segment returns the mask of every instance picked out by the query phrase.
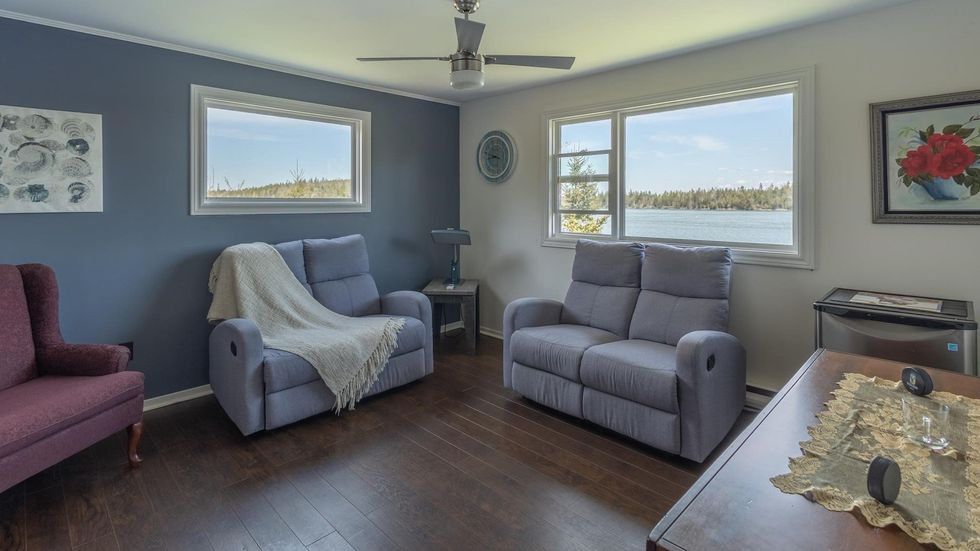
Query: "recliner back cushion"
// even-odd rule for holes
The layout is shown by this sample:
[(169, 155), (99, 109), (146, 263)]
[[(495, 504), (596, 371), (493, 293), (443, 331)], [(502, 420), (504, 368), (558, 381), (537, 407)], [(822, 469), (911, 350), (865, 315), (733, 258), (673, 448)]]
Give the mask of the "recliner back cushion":
[(27, 300), (20, 271), (14, 265), (0, 265), (0, 391), (21, 384), (37, 377), (35, 349)]
[(334, 312), (349, 316), (361, 316), (380, 313), (380, 297), (375, 283), (369, 272), (368, 255), (364, 238), (360, 235), (353, 235), (332, 239), (303, 240), (306, 277), (312, 290), (313, 296), (323, 305)]
[(304, 256), (304, 248), (302, 240), (281, 243), (273, 246), (278, 251), (293, 274), (300, 282), (308, 292), (313, 292), (307, 279)]
[(560, 321), (564, 323), (585, 325), (605, 330), (626, 338), (639, 289), (643, 248), (640, 244), (604, 243), (580, 239), (576, 245), (576, 251), (572, 272), (572, 281), (566, 295)]
[(731, 250), (720, 247), (699, 247), (683, 248), (660, 244), (648, 244), (645, 248), (641, 274), (641, 288), (630, 326), (629, 337), (676, 345), (680, 338), (691, 331), (704, 330), (727, 331), (728, 325), (730, 279), (732, 263)]

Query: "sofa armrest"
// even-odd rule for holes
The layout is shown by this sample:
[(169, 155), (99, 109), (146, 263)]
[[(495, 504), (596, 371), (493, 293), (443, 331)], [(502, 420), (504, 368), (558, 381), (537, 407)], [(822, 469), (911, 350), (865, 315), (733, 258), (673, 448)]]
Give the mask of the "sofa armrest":
[(221, 406), (245, 436), (265, 428), (265, 388), (263, 368), (264, 360), (264, 348), (262, 336), (256, 324), (249, 319), (231, 319), (222, 322), (215, 327), (209, 338), (209, 365), (210, 385)]
[(38, 349), (36, 354), (39, 370), (42, 375), (93, 376), (105, 375), (125, 371), (130, 360), (130, 352), (126, 347), (114, 345), (90, 344), (58, 344)]
[(510, 339), (513, 333), (522, 328), (539, 326), (554, 325), (559, 323), (563, 307), (563, 303), (555, 300), (538, 298), (522, 298), (511, 302), (505, 308), (503, 318), (503, 381), (505, 387), (511, 388), (511, 374), (513, 363), (510, 348)]
[(432, 306), (428, 297), (417, 291), (404, 290), (391, 292), (381, 297), (381, 309), (383, 314), (390, 315), (415, 318), (421, 321), (425, 328), (425, 343), (424, 350), (426, 365), (426, 373), (433, 373), (433, 338), (432, 315)]
[(746, 353), (738, 339), (730, 334), (717, 331), (696, 331), (684, 335), (677, 344), (677, 356), (678, 396), (681, 420), (681, 456), (702, 462), (729, 432), (744, 406), (746, 389)]

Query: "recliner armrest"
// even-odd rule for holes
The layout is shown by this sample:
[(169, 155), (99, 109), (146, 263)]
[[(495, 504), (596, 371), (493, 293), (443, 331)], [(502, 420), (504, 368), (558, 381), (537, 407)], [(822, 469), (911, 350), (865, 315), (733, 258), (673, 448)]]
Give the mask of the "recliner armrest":
[(426, 333), (424, 351), (426, 363), (426, 373), (433, 373), (433, 344), (432, 307), (429, 298), (425, 295), (417, 291), (403, 290), (389, 293), (381, 297), (381, 308), (382, 314), (414, 318), (419, 320), (424, 324)]
[(260, 330), (253, 321), (246, 319), (231, 319), (222, 322), (215, 327), (209, 338), (209, 365), (210, 383), (214, 394), (222, 407), (245, 436), (265, 428), (265, 388), (263, 368), (264, 360), (264, 345)]
[(125, 371), (130, 360), (130, 352), (126, 347), (114, 345), (92, 344), (59, 344), (37, 349), (36, 356), (39, 370), (42, 375), (91, 376), (105, 375)]
[(559, 324), (563, 306), (562, 302), (550, 299), (534, 298), (522, 298), (513, 301), (506, 306), (503, 317), (503, 380), (505, 388), (511, 388), (511, 374), (513, 363), (510, 351), (510, 339), (513, 333), (522, 328)]
[(718, 331), (695, 331), (685, 335), (678, 341), (676, 367), (678, 382), (678, 396), (681, 414), (681, 456), (702, 462), (728, 433), (744, 406), (746, 387), (746, 353), (739, 340), (731, 334)]

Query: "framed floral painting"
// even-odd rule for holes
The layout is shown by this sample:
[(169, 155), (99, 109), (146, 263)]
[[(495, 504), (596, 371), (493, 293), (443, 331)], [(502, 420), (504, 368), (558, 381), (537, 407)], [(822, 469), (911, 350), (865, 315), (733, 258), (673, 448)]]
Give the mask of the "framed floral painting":
[(873, 223), (959, 224), (980, 224), (980, 91), (969, 92), (871, 104), (873, 175)]

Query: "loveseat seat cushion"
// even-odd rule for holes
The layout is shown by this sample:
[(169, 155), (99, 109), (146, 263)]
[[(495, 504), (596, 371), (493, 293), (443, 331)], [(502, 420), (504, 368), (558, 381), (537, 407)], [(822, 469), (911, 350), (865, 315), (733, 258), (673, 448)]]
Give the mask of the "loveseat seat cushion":
[(128, 371), (100, 376), (43, 376), (13, 387), (0, 391), (0, 457), (30, 445), (94, 415), (143, 394), (143, 373)]
[(511, 352), (514, 361), (530, 367), (555, 374), (575, 382), (581, 382), (579, 371), (581, 362), (586, 350), (594, 346), (619, 340), (620, 337), (608, 331), (583, 325), (561, 324), (555, 325), (523, 328), (513, 333), (510, 340)]
[[(315, 368), (303, 358), (293, 353), (275, 349), (267, 348), (264, 352), (264, 372), (265, 390), (267, 394), (287, 389), (314, 381), (322, 380)], [(403, 318), (406, 322), (397, 335), (397, 345), (391, 356), (393, 358), (423, 348), (425, 343), (425, 326), (421, 321), (414, 318)]]
[(667, 412), (678, 413), (676, 365), (676, 347), (638, 339), (633, 339), (594, 346), (585, 352), (581, 366), (581, 380), (585, 386)]

